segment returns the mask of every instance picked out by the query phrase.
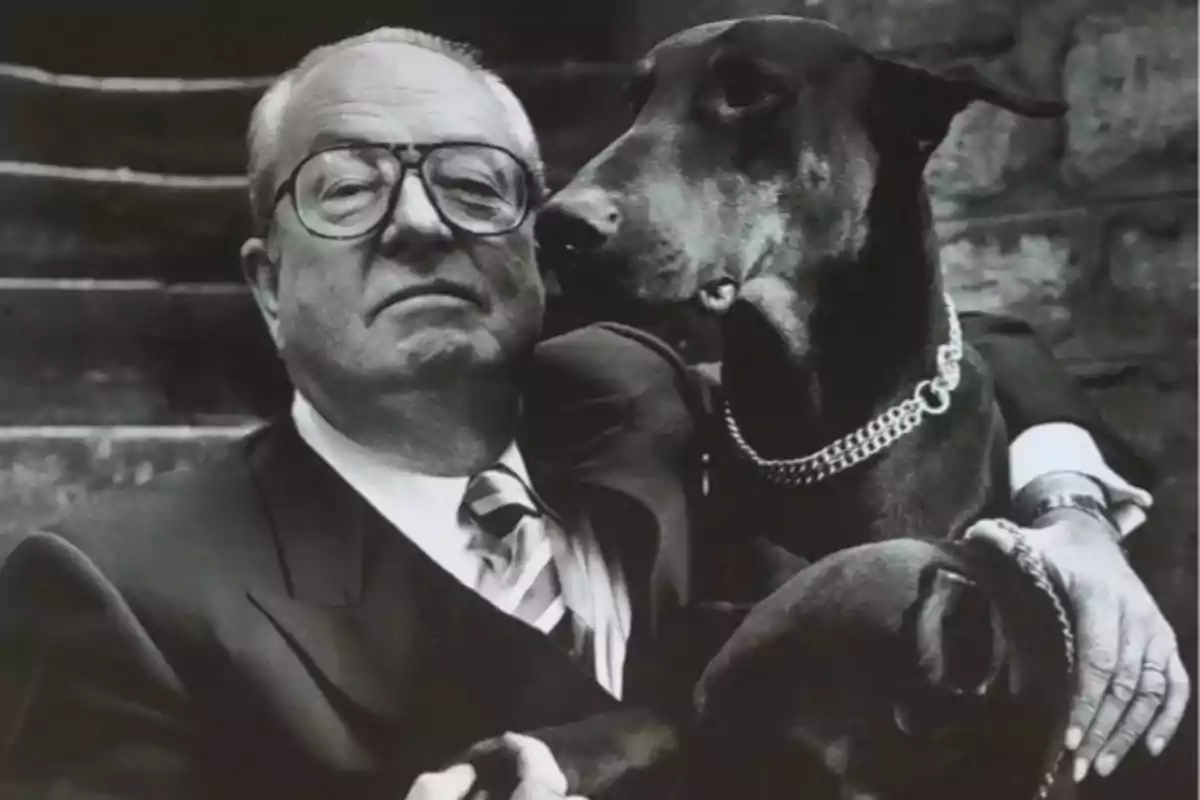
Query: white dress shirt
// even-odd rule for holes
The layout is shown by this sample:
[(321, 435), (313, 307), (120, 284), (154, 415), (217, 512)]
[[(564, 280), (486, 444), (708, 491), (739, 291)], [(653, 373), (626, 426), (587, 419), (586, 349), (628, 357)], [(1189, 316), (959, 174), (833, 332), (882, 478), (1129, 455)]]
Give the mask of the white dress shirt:
[[(346, 437), (325, 420), (301, 394), (295, 393), (291, 412), (300, 437), (386, 520), (444, 570), (509, 615), (517, 605), (513, 598), (485, 595), (479, 590), (488, 568), (483, 552), (470, 546), (478, 533), (473, 524), (459, 514), (470, 477), (444, 477), (421, 474)], [(623, 670), (631, 619), (629, 595), (621, 564), (607, 558), (590, 530), (563, 531), (552, 509), (543, 508), (545, 523), (563, 534), (555, 538), (570, 546), (556, 549), (555, 560), (567, 605), (583, 614), (594, 633), (594, 676), (600, 685), (619, 699), (623, 688)], [(536, 502), (540, 502), (519, 449), (514, 441), (498, 459), (530, 489)]]
[(1071, 423), (1049, 423), (1032, 427), (1018, 435), (1010, 445), (1010, 485), (1014, 496), (1033, 479), (1052, 472), (1063, 471), (1079, 472), (1095, 479), (1107, 489), (1109, 500), (1109, 510), (1123, 538), (1145, 522), (1147, 509), (1151, 507), (1154, 498), (1146, 490), (1132, 485), (1109, 467), (1089, 433), (1083, 428)]

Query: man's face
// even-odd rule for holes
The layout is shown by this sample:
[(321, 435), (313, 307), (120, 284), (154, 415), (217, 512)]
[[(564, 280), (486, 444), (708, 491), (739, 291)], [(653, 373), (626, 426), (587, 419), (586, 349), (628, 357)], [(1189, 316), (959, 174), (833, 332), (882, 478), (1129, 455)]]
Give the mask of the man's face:
[[(264, 288), (262, 277), (253, 281), (275, 339), (298, 388), (318, 404), (348, 410), (361, 404), (364, 393), (434, 389), (442, 382), (460, 380), (476, 367), (505, 366), (526, 351), (540, 334), (545, 296), (536, 268), (530, 219), (509, 233), (480, 237), (454, 230), (438, 214), (415, 169), (406, 169), (394, 209), (374, 231), (354, 238), (333, 239), (317, 237), (301, 222), (291, 196), (279, 200), (268, 241), (244, 249), (252, 277), (270, 263), (275, 284)], [(300, 79), (284, 113), (276, 156), (276, 189), (311, 153), (337, 144), (368, 143), (425, 145), (457, 140), (497, 145), (525, 157), (504, 109), (480, 76), (450, 58), (416, 46), (372, 42), (336, 53)]]

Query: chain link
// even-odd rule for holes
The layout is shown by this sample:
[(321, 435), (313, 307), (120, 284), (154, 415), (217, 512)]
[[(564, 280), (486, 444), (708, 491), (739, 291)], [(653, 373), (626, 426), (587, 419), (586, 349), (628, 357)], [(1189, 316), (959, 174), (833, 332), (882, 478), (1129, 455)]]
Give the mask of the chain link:
[[(1076, 663), (1076, 642), (1072, 623), (1060, 596), (1047, 572), (1044, 558), (1034, 552), (1027, 539), (1026, 533), (1016, 525), (1004, 519), (996, 519), (992, 521), (1011, 535), (1014, 541), (1012, 554), (1019, 568), (1031, 579), (1033, 583), (1048, 599), (1054, 611), (1064, 646), (1065, 669), (1069, 681), (1074, 679)], [(1036, 800), (1046, 800), (1052, 790), (1064, 756), (1064, 749), (1059, 745), (1049, 766), (1042, 776), (1035, 796)]]
[(936, 375), (917, 384), (911, 395), (872, 419), (863, 426), (809, 455), (790, 459), (766, 459), (759, 455), (744, 437), (728, 405), (724, 406), (724, 417), (727, 430), (741, 457), (755, 466), (765, 480), (783, 486), (801, 486), (813, 484), (846, 470), (870, 458), (916, 428), (926, 416), (939, 416), (950, 408), (953, 393), (960, 383), (961, 375), (960, 363), (963, 356), (962, 332), (953, 302), (948, 294), (943, 294), (949, 329), (948, 343), (938, 346)]

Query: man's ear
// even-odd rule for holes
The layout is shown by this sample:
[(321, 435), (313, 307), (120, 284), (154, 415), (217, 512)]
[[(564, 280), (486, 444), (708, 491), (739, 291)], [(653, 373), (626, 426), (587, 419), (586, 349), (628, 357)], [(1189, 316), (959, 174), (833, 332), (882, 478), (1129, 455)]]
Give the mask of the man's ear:
[(254, 237), (247, 240), (243, 245), (240, 252), (243, 273), (277, 348), (281, 348), (283, 343), (279, 322), (278, 289), (279, 283), (279, 271), (277, 263), (271, 258), (267, 245), (262, 239)]
[(915, 646), (919, 669), (927, 685), (952, 694), (979, 696), (987, 694), (1000, 675), (1005, 659), (1005, 639), (999, 614), (986, 592), (961, 574), (939, 567), (932, 577), (914, 628)]
[(876, 119), (883, 122), (887, 131), (911, 138), (923, 155), (928, 156), (942, 141), (954, 116), (975, 101), (984, 101), (1020, 115), (1030, 117), (1059, 117), (1066, 113), (1068, 106), (1063, 100), (1039, 98), (1018, 87), (985, 74), (976, 61), (960, 61), (937, 67), (925, 67), (898, 60), (871, 56), (875, 77), (875, 88), (871, 98)]

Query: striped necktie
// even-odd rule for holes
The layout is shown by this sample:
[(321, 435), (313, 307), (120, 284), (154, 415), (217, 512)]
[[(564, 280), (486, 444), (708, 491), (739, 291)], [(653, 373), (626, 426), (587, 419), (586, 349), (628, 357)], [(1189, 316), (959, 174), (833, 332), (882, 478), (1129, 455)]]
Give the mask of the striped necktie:
[(463, 502), (464, 511), (479, 532), (470, 546), (481, 555), (485, 564), (479, 587), (480, 594), (504, 611), (546, 634), (588, 671), (592, 673), (591, 632), (585, 621), (567, 606), (556, 561), (556, 551), (564, 548), (553, 538), (562, 534), (541, 512), (520, 478), (503, 466), (493, 466), (474, 476), (468, 483)]

